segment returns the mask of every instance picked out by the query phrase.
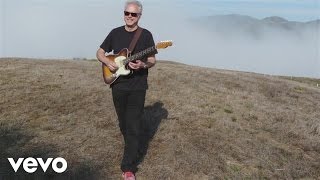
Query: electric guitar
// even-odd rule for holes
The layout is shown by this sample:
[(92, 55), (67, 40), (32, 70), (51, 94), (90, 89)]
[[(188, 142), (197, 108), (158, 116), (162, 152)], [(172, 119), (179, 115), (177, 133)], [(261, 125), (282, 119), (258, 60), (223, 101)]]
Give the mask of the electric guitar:
[(119, 76), (123, 76), (127, 75), (131, 73), (131, 70), (127, 69), (127, 64), (132, 61), (140, 59), (146, 55), (147, 55), (153, 52), (158, 49), (163, 49), (169, 47), (167, 46), (172, 46), (172, 41), (162, 41), (153, 46), (148, 48), (133, 55), (129, 57), (129, 50), (126, 48), (122, 49), (118, 54), (113, 54), (105, 56), (110, 60), (113, 61), (117, 64), (118, 68), (115, 72), (110, 71), (110, 70), (103, 62), (102, 65), (103, 77), (106, 84), (112, 84)]

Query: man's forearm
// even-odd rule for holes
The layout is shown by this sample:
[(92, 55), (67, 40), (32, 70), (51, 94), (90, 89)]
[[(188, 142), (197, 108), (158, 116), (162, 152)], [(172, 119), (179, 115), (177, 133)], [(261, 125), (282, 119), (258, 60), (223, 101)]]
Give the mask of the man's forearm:
[(103, 51), (99, 49), (96, 54), (97, 59), (101, 62), (105, 64), (109, 63), (108, 62), (108, 58), (105, 56), (105, 52), (103, 52)]
[(153, 67), (156, 63), (156, 58), (153, 56), (149, 57), (148, 58), (146, 64), (145, 62), (146, 67), (144, 68), (149, 68)]

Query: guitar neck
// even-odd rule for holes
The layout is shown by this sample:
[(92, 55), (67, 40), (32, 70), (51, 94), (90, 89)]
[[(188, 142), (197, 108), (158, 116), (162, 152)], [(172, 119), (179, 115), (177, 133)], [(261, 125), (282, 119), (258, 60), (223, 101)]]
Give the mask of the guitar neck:
[(125, 65), (130, 62), (136, 60), (140, 59), (146, 55), (151, 54), (149, 53), (155, 52), (157, 48), (155, 46), (151, 46), (153, 47), (150, 47), (133, 55), (124, 60), (123, 62)]

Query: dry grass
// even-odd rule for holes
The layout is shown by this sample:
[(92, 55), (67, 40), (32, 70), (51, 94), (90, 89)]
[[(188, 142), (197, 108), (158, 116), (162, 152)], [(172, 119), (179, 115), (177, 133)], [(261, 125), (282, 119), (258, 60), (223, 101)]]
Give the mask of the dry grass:
[[(257, 74), (196, 67), (167, 62), (160, 62), (150, 72), (148, 91), (145, 110), (149, 124), (153, 129), (154, 135), (145, 158), (137, 175), (141, 179), (301, 179), (316, 179), (320, 177), (320, 89), (309, 83), (318, 80), (306, 79), (292, 80), (285, 77), (264, 76)], [(112, 103), (110, 89), (103, 83), (100, 64), (95, 61), (1, 59), (0, 64), (0, 178), (15, 179), (119, 179), (120, 175), (119, 167), (123, 145)], [(28, 176), (21, 172), (14, 174), (6, 158), (11, 157), (64, 157), (69, 163), (68, 172), (58, 176), (51, 172), (45, 174), (39, 173)]]

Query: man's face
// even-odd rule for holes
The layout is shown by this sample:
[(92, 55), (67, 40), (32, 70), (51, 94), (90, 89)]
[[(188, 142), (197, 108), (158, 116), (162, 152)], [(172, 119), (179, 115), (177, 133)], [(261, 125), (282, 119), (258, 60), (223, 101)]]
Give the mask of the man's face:
[(132, 27), (134, 27), (138, 22), (140, 18), (141, 14), (140, 15), (141, 11), (140, 13), (139, 8), (137, 5), (133, 4), (128, 4), (124, 12), (124, 20), (127, 26)]

